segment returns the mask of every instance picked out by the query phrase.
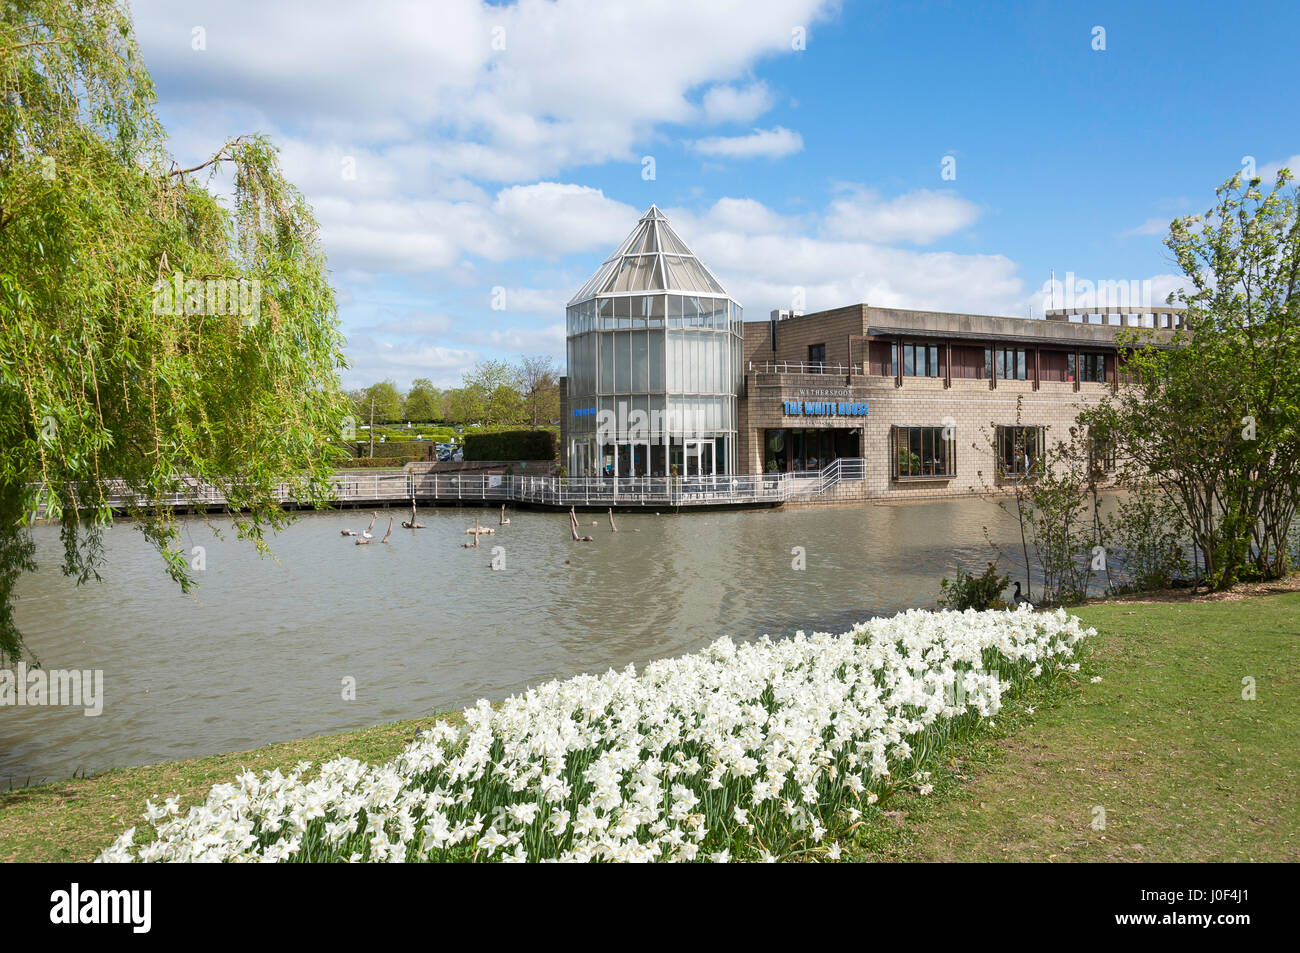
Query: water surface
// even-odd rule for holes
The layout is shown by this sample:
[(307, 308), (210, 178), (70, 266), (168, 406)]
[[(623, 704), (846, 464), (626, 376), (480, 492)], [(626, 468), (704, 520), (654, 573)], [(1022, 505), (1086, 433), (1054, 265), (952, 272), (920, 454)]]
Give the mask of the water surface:
[[(423, 531), (395, 529), (389, 545), (355, 546), (339, 529), (363, 529), (369, 517), (357, 512), (306, 514), (271, 542), (275, 559), (260, 559), (248, 543), (216, 540), (200, 518), (182, 517), (185, 543), (207, 548), (197, 596), (184, 596), (163, 573), (159, 557), (129, 524), (120, 522), (108, 532), (105, 581), (80, 587), (61, 575), (57, 529), (41, 526), (36, 533), (41, 571), (20, 583), (17, 617), (32, 653), (49, 669), (103, 669), (105, 703), (99, 718), (62, 708), (0, 708), (0, 784), (235, 750), (461, 707), (482, 698), (496, 699), (551, 678), (624, 667), (697, 649), (724, 634), (739, 639), (817, 630), (840, 631), (870, 616), (934, 603), (939, 580), (959, 563), (979, 570), (992, 557), (983, 527), (1009, 547), (1019, 539), (1013, 522), (989, 502), (970, 500), (677, 514), (615, 514), (619, 532), (611, 534), (604, 514), (580, 514), (591, 543), (570, 542), (567, 513), (519, 510), (476, 550), (461, 548), (476, 514), (495, 526), (495, 510), (422, 509)], [(489, 570), (495, 546), (503, 547), (505, 569)], [(356, 679), (356, 700), (341, 697), (345, 677)], [(806, 570), (793, 570), (794, 546), (806, 552)]]

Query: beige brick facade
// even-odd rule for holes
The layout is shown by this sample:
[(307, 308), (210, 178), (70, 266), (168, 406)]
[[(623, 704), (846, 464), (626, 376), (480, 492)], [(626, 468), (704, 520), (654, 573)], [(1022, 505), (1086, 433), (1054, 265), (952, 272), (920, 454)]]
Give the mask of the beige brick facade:
[[(1019, 400), (1021, 426), (1044, 426), (1046, 446), (1067, 438), (1080, 410), (1097, 403), (1117, 382), (1114, 336), (1122, 322), (1095, 324), (896, 310), (854, 306), (776, 321), (774, 350), (770, 321), (745, 323), (746, 391), (739, 404), (737, 472), (763, 473), (765, 431), (788, 428), (854, 430), (859, 455), (866, 460), (867, 479), (843, 484), (815, 498), (816, 503), (868, 499), (917, 499), (970, 494), (993, 484), (995, 427), (1016, 425)], [(892, 478), (891, 428), (896, 427), (952, 427), (957, 458), (954, 477)], [(939, 377), (902, 376), (892, 364), (892, 346), (916, 341), (940, 349), (943, 372)], [(984, 347), (1024, 349), (1029, 366), (1026, 380), (952, 376), (955, 371), (983, 374)], [(1107, 354), (1106, 383), (1045, 379), (1044, 362), (1055, 358), (1056, 376), (1067, 355), (1077, 368), (1084, 354)], [(867, 416), (787, 414), (786, 400), (867, 403)], [(979, 357), (980, 368), (957, 368), (950, 349), (958, 346)], [(808, 363), (810, 345), (824, 346), (825, 373), (809, 373)], [(889, 367), (871, 363), (873, 342)]]

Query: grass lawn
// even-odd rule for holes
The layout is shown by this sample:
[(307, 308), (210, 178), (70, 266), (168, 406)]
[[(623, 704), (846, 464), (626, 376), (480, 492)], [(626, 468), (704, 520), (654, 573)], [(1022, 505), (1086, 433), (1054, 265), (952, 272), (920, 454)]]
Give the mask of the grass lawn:
[[(863, 834), (858, 859), (965, 861), (1300, 861), (1300, 751), (1300, 592), (1222, 601), (1093, 604), (1074, 611), (1099, 631), (1087, 672), (1103, 681), (1057, 691), (1056, 697), (1039, 697), (1032, 715), (1018, 704), (998, 726), (1003, 737), (987, 739), (952, 754), (932, 779), (936, 790), (927, 798), (912, 796), (890, 808), (890, 824)], [(1255, 678), (1255, 701), (1242, 699), (1245, 676)], [(1092, 828), (1097, 808), (1104, 809), (1104, 830)]]
[[(1099, 630), (1085, 673), (1103, 678), (1098, 684), (1066, 685), (1018, 700), (997, 717), (995, 732), (944, 756), (929, 796), (903, 795), (868, 812), (845, 856), (861, 860), (1300, 860), (1300, 753), (1300, 592), (1221, 601), (1127, 602), (1090, 605), (1074, 611)], [(212, 784), (231, 780), (243, 767), (258, 770), (343, 754), (373, 762), (392, 758), (430, 717), (236, 753), (113, 771), (100, 776), (0, 793), (0, 861), (89, 861), (123, 829), (137, 824), (145, 799), (180, 794), (185, 804), (200, 800)], [(1254, 677), (1256, 700), (1242, 700), (1242, 678)], [(1092, 828), (1098, 806), (1105, 811), (1105, 828)]]

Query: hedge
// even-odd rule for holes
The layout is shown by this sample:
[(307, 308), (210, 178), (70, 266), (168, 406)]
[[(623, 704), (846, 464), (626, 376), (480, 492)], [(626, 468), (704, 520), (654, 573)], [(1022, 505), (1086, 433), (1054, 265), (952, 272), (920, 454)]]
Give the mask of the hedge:
[[(391, 440), (381, 442), (377, 440), (374, 445), (374, 458), (385, 458), (408, 457), (417, 460), (426, 460), (433, 458), (435, 441)], [(370, 448), (369, 441), (362, 441), (357, 443), (358, 455), (362, 457), (370, 456)]]
[(555, 433), (549, 430), (523, 430), (473, 434), (467, 434), (464, 439), (464, 461), (555, 460), (557, 455), (557, 443)]

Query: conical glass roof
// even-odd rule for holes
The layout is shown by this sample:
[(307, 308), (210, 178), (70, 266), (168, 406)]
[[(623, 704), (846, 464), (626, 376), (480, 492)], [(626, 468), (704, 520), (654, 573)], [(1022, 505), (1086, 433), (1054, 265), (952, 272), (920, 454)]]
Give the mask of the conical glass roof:
[(599, 295), (665, 292), (695, 295), (700, 294), (729, 296), (716, 278), (674, 231), (658, 207), (652, 205), (631, 233), (571, 300), (570, 306)]

